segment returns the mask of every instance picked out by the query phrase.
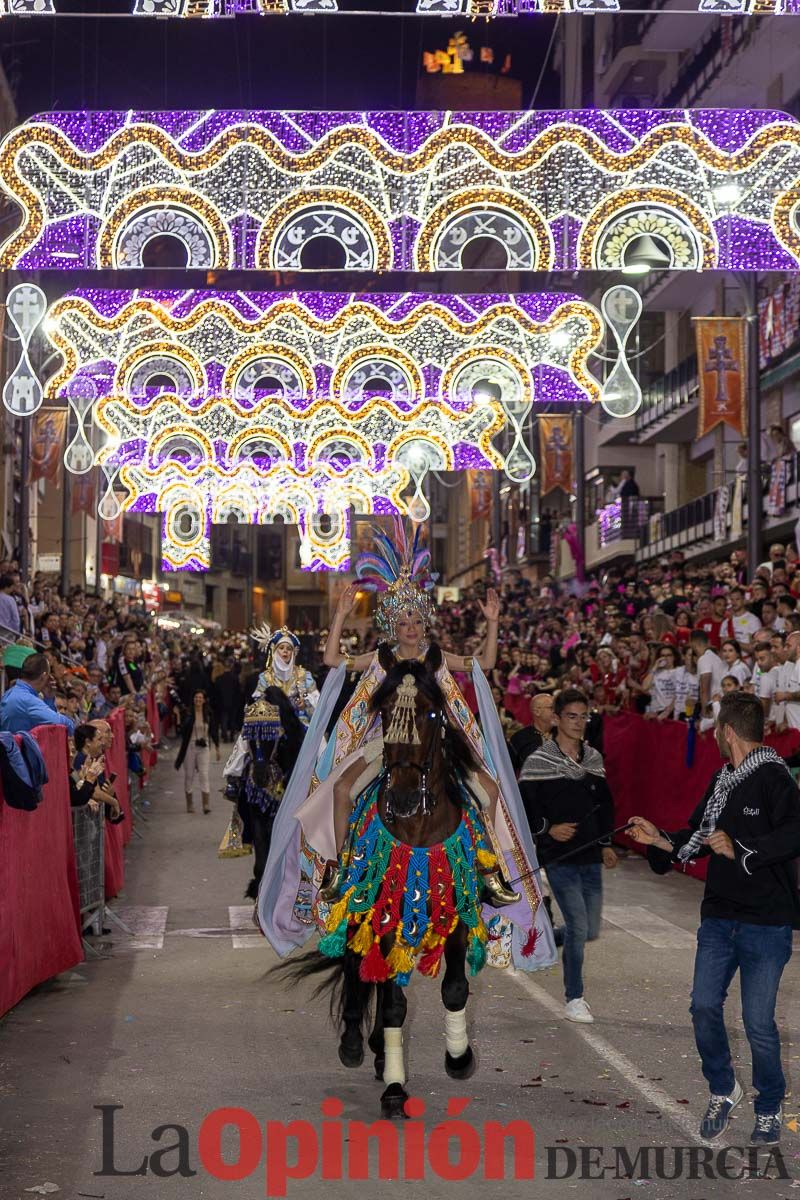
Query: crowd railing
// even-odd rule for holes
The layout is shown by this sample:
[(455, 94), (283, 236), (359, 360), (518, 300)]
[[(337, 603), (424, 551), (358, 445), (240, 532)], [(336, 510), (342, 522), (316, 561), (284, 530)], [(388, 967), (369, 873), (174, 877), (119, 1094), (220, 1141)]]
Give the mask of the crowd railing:
[[(35, 986), (83, 961), (86, 954), (96, 953), (82, 935), (90, 925), (99, 934), (105, 922), (112, 922), (125, 931), (127, 927), (107, 904), (123, 890), (125, 879), (125, 848), (133, 835), (138, 818), (132, 801), (127, 758), (124, 710), (116, 708), (108, 717), (114, 739), (105, 760), (105, 776), (116, 775), (114, 789), (126, 820), (116, 825), (106, 820), (102, 809), (97, 813), (70, 806), (68, 743), (66, 728), (56, 725), (40, 726), (31, 731), (44, 759), (48, 777), (39, 804), (31, 811), (11, 805), (0, 787), (0, 1017)], [(156, 717), (154, 740), (158, 740), (157, 704), (148, 692), (148, 702)]]

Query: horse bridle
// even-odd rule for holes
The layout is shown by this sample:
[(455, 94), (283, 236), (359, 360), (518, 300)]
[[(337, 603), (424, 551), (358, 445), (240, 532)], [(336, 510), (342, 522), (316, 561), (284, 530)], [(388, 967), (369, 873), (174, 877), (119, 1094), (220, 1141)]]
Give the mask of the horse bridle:
[(384, 745), (382, 777), (387, 783), (385, 794), (387, 803), (387, 817), (392, 820), (395, 815), (391, 802), (392, 789), (388, 781), (394, 769), (414, 769), (420, 773), (419, 795), (420, 799), (416, 806), (403, 816), (413, 816), (422, 808), (423, 815), (430, 815), (428, 784), (428, 777), (432, 768), (437, 740), (443, 736), (446, 720), (444, 709), (436, 709), (432, 715), (436, 722), (425, 759), (422, 764), (406, 759), (402, 759), (390, 763), (386, 762), (386, 749)]

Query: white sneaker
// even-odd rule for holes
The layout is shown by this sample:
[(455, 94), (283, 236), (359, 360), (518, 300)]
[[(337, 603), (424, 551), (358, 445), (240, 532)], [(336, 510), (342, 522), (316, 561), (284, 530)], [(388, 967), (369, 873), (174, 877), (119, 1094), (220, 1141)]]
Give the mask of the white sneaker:
[(586, 1001), (581, 997), (572, 1000), (566, 1003), (564, 1015), (566, 1019), (578, 1023), (594, 1023), (594, 1018)]

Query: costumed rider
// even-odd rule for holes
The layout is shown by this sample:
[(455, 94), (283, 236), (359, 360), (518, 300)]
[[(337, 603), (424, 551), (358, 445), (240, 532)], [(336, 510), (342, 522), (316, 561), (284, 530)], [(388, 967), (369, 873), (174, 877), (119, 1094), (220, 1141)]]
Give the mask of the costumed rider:
[[(304, 728), (308, 726), (319, 699), (319, 691), (312, 675), (306, 668), (296, 664), (296, 656), (300, 646), (299, 640), (285, 625), (273, 633), (269, 625), (265, 623), (250, 630), (250, 637), (266, 654), (265, 668), (260, 674), (252, 699), (263, 697), (269, 688), (276, 687), (283, 692)], [(230, 800), (238, 797), (238, 782), (245, 771), (247, 751), (247, 740), (240, 734), (223, 769), (223, 776), (226, 782), (225, 794)]]
[(241, 839), (243, 843), (252, 845), (255, 853), (254, 874), (245, 892), (246, 897), (255, 899), (267, 860), (274, 821), (285, 792), (285, 787), (302, 746), (305, 729), (284, 692), (280, 688), (269, 686), (263, 694), (246, 707), (241, 737), (246, 746), (246, 757), (241, 776), (235, 780), (236, 794), (228, 797), (237, 800), (238, 814), (242, 824)]
[[(448, 722), (464, 735), (480, 767), (466, 779), (475, 817), (491, 849), (492, 867), (481, 871), (484, 904), (492, 904), (486, 917), (494, 927), (501, 920), (507, 953), (488, 957), (496, 965), (532, 970), (550, 966), (557, 960), (552, 930), (541, 900), (536, 854), (485, 670), (491, 670), (496, 660), (499, 598), (491, 591), (482, 610), (487, 622), (486, 642), (480, 659), (460, 657), (430, 646), (427, 632), (433, 616), (429, 552), (421, 547), (419, 529), (411, 541), (398, 521), (393, 542), (380, 528), (373, 531), (376, 551), (361, 556), (356, 566), (360, 582), (344, 589), (326, 642), (325, 663), (331, 667), (275, 823), (267, 866), (261, 883), (257, 906), (258, 922), (276, 952), (285, 956), (308, 939), (315, 928), (326, 928), (326, 910), (342, 895), (347, 871), (346, 846), (355, 799), (382, 773), (383, 733), (380, 713), (370, 703), (392, 665), (401, 661), (436, 662), (435, 679), (444, 696)], [(374, 652), (345, 659), (339, 650), (342, 629), (362, 587), (381, 592), (375, 624), (389, 638)], [(325, 748), (321, 747), (347, 672), (361, 672), (352, 697), (341, 712)], [(464, 699), (451, 672), (471, 672), (479, 705), (480, 725)], [(515, 893), (502, 876), (520, 887)]]

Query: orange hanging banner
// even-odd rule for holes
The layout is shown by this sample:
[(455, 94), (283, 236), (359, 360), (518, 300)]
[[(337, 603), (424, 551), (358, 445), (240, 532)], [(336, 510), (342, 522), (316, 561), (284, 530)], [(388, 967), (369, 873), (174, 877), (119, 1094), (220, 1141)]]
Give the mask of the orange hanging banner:
[(35, 414), (32, 420), (30, 443), (30, 465), (29, 484), (43, 478), (57, 487), (60, 483), (62, 475), (63, 454), (67, 415), (67, 410), (44, 409)]
[(573, 420), (571, 416), (540, 416), (538, 420), (540, 447), (540, 495), (544, 496), (559, 487), (569, 495), (573, 489)]
[(700, 390), (697, 437), (701, 438), (721, 423), (727, 424), (741, 436), (745, 435), (746, 417), (746, 353), (745, 320), (740, 317), (695, 318), (699, 386)]
[(485, 470), (469, 469), (467, 473), (470, 496), (471, 520), (488, 517), (491, 509), (492, 486), (491, 481), (491, 472)]

